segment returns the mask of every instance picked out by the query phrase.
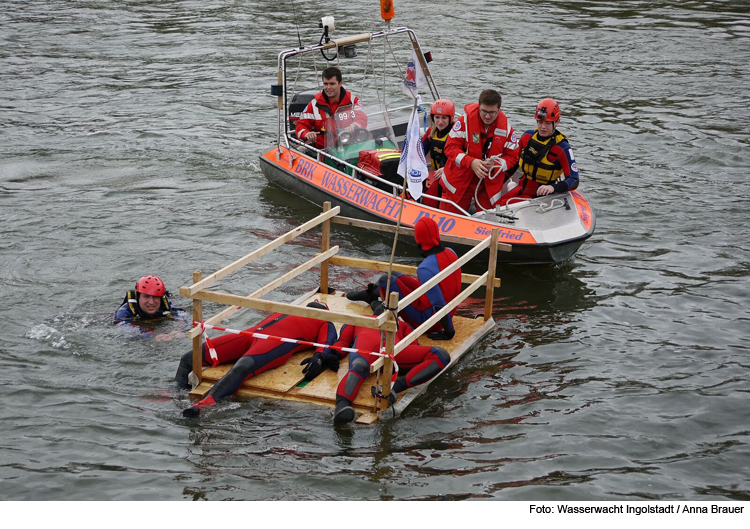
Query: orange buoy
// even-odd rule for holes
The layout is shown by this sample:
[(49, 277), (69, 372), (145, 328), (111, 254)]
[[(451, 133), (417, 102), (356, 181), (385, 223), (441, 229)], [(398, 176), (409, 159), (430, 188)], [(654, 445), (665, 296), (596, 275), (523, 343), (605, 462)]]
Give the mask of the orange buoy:
[(393, 19), (395, 15), (394, 8), (392, 0), (380, 0), (381, 16), (384, 21), (389, 23)]

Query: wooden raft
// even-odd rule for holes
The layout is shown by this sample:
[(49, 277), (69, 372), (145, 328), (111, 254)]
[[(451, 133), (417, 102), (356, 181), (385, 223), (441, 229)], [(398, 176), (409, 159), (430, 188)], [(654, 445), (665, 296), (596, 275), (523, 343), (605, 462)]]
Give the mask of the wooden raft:
[[(338, 373), (327, 369), (312, 381), (305, 384), (300, 362), (313, 354), (312, 349), (294, 354), (288, 362), (278, 368), (267, 371), (247, 380), (235, 395), (239, 397), (264, 397), (323, 405), (334, 407), (337, 386), (347, 372), (347, 357), (342, 358)], [(471, 319), (458, 316), (453, 318), (456, 335), (451, 341), (433, 341), (423, 336), (419, 339), (419, 345), (438, 346), (443, 347), (451, 356), (451, 366), (476, 343), (495, 327), (492, 319), (485, 322), (483, 318)], [(376, 373), (371, 373), (362, 386), (359, 394), (353, 404), (354, 410), (362, 415), (355, 421), (362, 424), (371, 424), (378, 419), (376, 399), (372, 396), (370, 388), (376, 384)], [(302, 305), (317, 299), (327, 304), (331, 310), (367, 315), (373, 313), (366, 304), (349, 301), (343, 294), (330, 295), (314, 294), (303, 301)], [(228, 364), (215, 367), (203, 369), (203, 382), (190, 393), (191, 397), (202, 398), (216, 382), (228, 372), (232, 365)], [(402, 392), (393, 410), (397, 415), (428, 387), (429, 382)], [(382, 415), (386, 417), (390, 416), (390, 410), (383, 410)], [(339, 332), (342, 325), (333, 322)]]
[[(193, 298), (193, 317), (196, 322), (202, 320), (202, 299), (234, 305), (204, 321), (215, 324), (244, 308), (290, 313), (332, 321), (339, 332), (344, 323), (383, 329), (392, 340), (388, 347), (396, 353), (417, 337), (420, 345), (434, 345), (444, 348), (451, 356), (451, 366), (494, 327), (491, 311), (494, 288), (501, 284), (495, 277), (496, 252), (498, 248), (508, 251), (507, 246), (497, 242), (497, 233), (454, 263), (458, 267), (485, 248), (490, 247), (489, 271), (482, 276), (462, 274), (462, 282), (472, 284), (455, 299), (401, 342), (394, 344), (395, 327), (388, 312), (374, 319), (368, 305), (347, 300), (343, 293), (322, 294), (312, 293), (304, 295), (291, 304), (266, 301), (259, 298), (316, 265), (321, 265), (321, 292), (328, 291), (328, 264), (334, 264), (381, 272), (388, 263), (335, 256), (339, 247), (330, 248), (330, 222), (356, 226), (359, 220), (333, 217), (339, 211), (326, 203), (323, 214), (206, 278), (199, 271), (194, 274), (194, 284), (180, 289), (181, 296)], [(207, 291), (206, 288), (228, 274), (313, 227), (323, 223), (322, 251), (314, 258), (246, 297)], [(337, 373), (327, 369), (312, 381), (305, 382), (300, 362), (313, 354), (313, 349), (294, 354), (284, 365), (248, 379), (236, 393), (237, 397), (265, 397), (335, 407), (336, 387), (347, 372), (348, 359), (344, 357)], [(390, 360), (376, 361), (352, 406), (360, 415), (355, 422), (366, 424), (401, 413), (415, 398), (425, 391), (430, 382), (403, 391), (394, 406), (390, 407), (385, 399), (378, 401), (371, 393), (371, 386), (382, 386), (384, 395), (389, 392)], [(456, 335), (451, 341), (433, 341), (421, 335), (480, 286), (487, 286), (485, 316), (474, 319), (457, 316), (453, 318)], [(201, 368), (201, 334), (197, 328), (188, 333), (193, 340), (194, 354), (194, 373), (200, 382), (190, 393), (191, 398), (202, 399), (213, 385), (231, 369), (232, 364)], [(399, 302), (399, 310), (451, 272), (449, 268)], [(306, 304), (316, 299), (328, 304), (329, 311), (307, 308)], [(398, 265), (397, 270), (415, 275), (416, 267)], [(399, 295), (391, 293), (394, 305)], [(402, 228), (406, 234), (414, 230)]]

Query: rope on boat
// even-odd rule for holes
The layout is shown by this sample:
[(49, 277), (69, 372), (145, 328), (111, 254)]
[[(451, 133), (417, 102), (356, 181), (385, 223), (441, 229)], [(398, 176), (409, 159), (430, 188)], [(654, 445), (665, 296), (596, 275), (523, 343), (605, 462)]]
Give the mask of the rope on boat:
[(538, 211), (541, 213), (545, 213), (550, 211), (554, 209), (564, 208), (566, 204), (564, 200), (557, 198), (555, 198), (550, 201), (548, 205), (541, 203), (538, 206)]
[[(483, 182), (483, 178), (480, 178), (475, 189), (474, 197), (475, 199), (475, 203), (482, 211), (487, 212), (491, 212), (492, 210), (485, 209), (481, 204), (478, 199), (478, 193), (479, 189)], [(487, 178), (490, 180), (494, 180), (498, 175), (500, 169), (500, 165), (494, 165), (489, 169)], [(500, 159), (500, 155), (494, 155), (488, 159), (493, 161), (493, 163)], [(496, 173), (493, 176), (493, 171)]]
[[(389, 305), (391, 280), (392, 276), (394, 259), (404, 206), (407, 183), (407, 175), (405, 170), (404, 179), (401, 192), (401, 202), (397, 222), (388, 269), (385, 295), (383, 301), (384, 308), (392, 312), (394, 319), (398, 320), (397, 306), (392, 308)], [(381, 330), (381, 353), (374, 353), (380, 356), (389, 357), (393, 362), (393, 372), (391, 377), (390, 386), (392, 388), (398, 373), (398, 367), (393, 354), (380, 354), (386, 350), (383, 346), (385, 339), (385, 332)], [(409, 122), (411, 125), (414, 115), (419, 107), (421, 102), (419, 96), (414, 98), (414, 103)]]
[[(395, 358), (395, 355), (382, 352), (379, 353), (373, 352), (373, 355), (391, 359), (393, 366), (393, 370), (390, 382), (390, 388), (392, 389), (398, 375), (399, 369), (397, 362)], [(385, 351), (385, 347), (382, 347), (381, 351)]]
[[(401, 224), (402, 214), (404, 207), (406, 188), (408, 184), (406, 170), (405, 172), (401, 193), (401, 201), (393, 243), (389, 263), (385, 295), (383, 301), (384, 307), (388, 310), (393, 310), (398, 307), (388, 307), (393, 264), (398, 237)], [(419, 107), (419, 101), (416, 96), (414, 99), (414, 104), (409, 122), (411, 125), (414, 115)]]
[[(373, 54), (372, 49), (372, 37), (368, 41), (367, 58), (364, 63), (361, 87), (359, 91), (360, 95), (365, 93), (365, 82), (367, 78), (367, 74), (368, 66), (372, 64), (373, 74), (374, 78), (375, 67), (372, 58)], [(376, 87), (376, 92), (379, 100), (380, 100), (380, 96)]]
[(268, 340), (301, 345), (305, 345), (316, 348), (331, 349), (348, 353), (357, 353), (363, 355), (370, 355), (386, 357), (390, 358), (393, 362), (394, 368), (394, 373), (392, 377), (391, 384), (395, 382), (398, 371), (398, 366), (395, 359), (395, 355), (385, 353), (385, 347), (381, 346), (380, 352), (368, 351), (356, 348), (331, 345), (320, 343), (276, 336), (267, 334), (221, 327), (206, 323), (205, 321), (194, 321), (193, 326), (200, 326), (201, 330), (206, 342), (214, 368), (219, 364), (218, 356), (206, 332), (206, 329), (212, 329), (229, 333), (249, 336), (258, 339)]

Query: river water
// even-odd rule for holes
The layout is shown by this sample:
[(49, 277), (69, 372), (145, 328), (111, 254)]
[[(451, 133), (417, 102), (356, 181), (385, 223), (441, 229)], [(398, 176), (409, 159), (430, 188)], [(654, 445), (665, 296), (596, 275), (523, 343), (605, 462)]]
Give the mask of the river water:
[[(211, 273), (318, 213), (318, 209), (265, 182), (257, 157), (276, 139), (275, 99), (269, 95), (279, 50), (298, 45), (290, 1), (39, 1), (0, 3), (0, 360), (0, 499), (261, 499), (750, 500), (750, 320), (747, 155), (750, 60), (750, 3), (733, 1), (453, 1), (426, 7), (420, 0), (396, 1), (396, 24), (413, 27), (435, 59), (431, 68), (442, 94), (463, 106), (487, 86), (501, 90), (504, 110), (517, 131), (532, 127), (535, 103), (544, 96), (557, 97), (581, 172), (581, 188), (597, 212), (597, 230), (571, 261), (556, 267), (502, 267), (496, 331), (440, 378), (399, 420), (334, 429), (329, 409), (263, 400), (228, 401), (195, 422), (181, 418), (189, 399), (171, 382), (180, 356), (190, 346), (185, 338), (166, 342), (131, 337), (109, 323), (126, 290), (144, 273), (158, 273), (173, 291), (190, 282), (194, 269)], [(317, 42), (319, 17), (335, 13), (340, 34), (380, 29), (377, 2), (296, 1), (294, 5), (303, 43)], [(315, 233), (222, 284), (225, 289), (245, 295), (315, 252)], [(346, 255), (388, 259), (389, 242), (372, 234), (349, 231), (334, 240)], [(269, 297), (289, 301), (316, 284), (313, 273)], [(339, 271), (331, 279), (342, 290), (358, 285), (363, 278)], [(262, 315), (248, 313), (229, 321), (234, 327), (257, 321)], [(404, 252), (401, 261), (416, 264), (414, 252)]]

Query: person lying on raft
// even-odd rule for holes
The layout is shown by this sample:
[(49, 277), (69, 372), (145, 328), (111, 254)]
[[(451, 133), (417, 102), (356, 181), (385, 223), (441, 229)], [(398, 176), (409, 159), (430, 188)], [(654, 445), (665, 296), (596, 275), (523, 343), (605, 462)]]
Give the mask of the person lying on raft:
[[(349, 371), (341, 380), (337, 388), (334, 422), (338, 424), (350, 422), (354, 419), (355, 411), (351, 405), (358, 394), (363, 383), (369, 374), (371, 364), (380, 357), (371, 352), (379, 352), (381, 341), (380, 330), (350, 325), (344, 325), (341, 330), (340, 339), (333, 345), (344, 347), (354, 347), (361, 351), (370, 351), (361, 353), (351, 352), (348, 359)], [(395, 358), (400, 371), (389, 395), (390, 403), (396, 403), (398, 393), (430, 380), (447, 367), (451, 359), (446, 350), (436, 346), (421, 346), (414, 342), (401, 351)], [(413, 330), (409, 324), (400, 320), (396, 338), (396, 344)], [(376, 315), (382, 313), (383, 308), (381, 304), (375, 311)]]
[[(236, 393), (245, 381), (251, 377), (286, 363), (293, 354), (310, 348), (309, 345), (282, 342), (257, 338), (244, 334), (227, 334), (210, 341), (216, 353), (214, 358), (209, 348), (203, 346), (203, 366), (226, 364), (237, 360), (234, 365), (209, 391), (205, 398), (183, 411), (185, 417), (198, 417), (203, 409), (213, 406), (219, 401)], [(330, 345), (336, 341), (337, 334), (332, 322), (297, 316), (274, 313), (256, 325), (245, 330), (252, 333), (261, 333), (273, 336)], [(312, 380), (327, 367), (334, 371), (338, 371), (340, 354), (327, 348), (317, 348), (312, 357), (304, 359), (301, 364), (306, 366), (303, 371), (305, 380)], [(188, 376), (192, 370), (192, 350), (182, 356), (175, 378), (176, 382), (183, 388), (189, 388)], [(327, 306), (315, 300), (306, 306), (314, 308), (328, 310)]]
[[(183, 309), (172, 306), (169, 300), (170, 295), (161, 279), (154, 275), (146, 275), (139, 279), (134, 290), (127, 291), (124, 299), (114, 316), (114, 323), (131, 327), (141, 334), (152, 334), (154, 330), (142, 328), (139, 323), (153, 322), (175, 317), (186, 323), (188, 322), (186, 313)], [(156, 340), (166, 340), (181, 334), (181, 330), (165, 334), (156, 335)]]
[[(417, 222), (414, 229), (414, 235), (417, 245), (423, 250), (424, 260), (417, 268), (417, 278), (396, 272), (391, 274), (390, 292), (399, 292), (399, 299), (402, 299), (457, 260), (457, 255), (452, 249), (442, 246), (438, 226), (431, 217), (422, 217)], [(461, 269), (459, 268), (399, 313), (399, 316), (415, 328), (423, 323), (460, 293), (461, 289)], [(350, 292), (345, 295), (350, 301), (366, 301), (375, 309), (381, 302), (377, 299), (385, 297), (388, 276), (384, 274), (379, 279), (377, 285), (370, 283), (365, 290)], [(452, 319), (455, 309), (438, 322), (428, 334), (428, 338), (435, 340), (450, 340), (456, 335)]]

